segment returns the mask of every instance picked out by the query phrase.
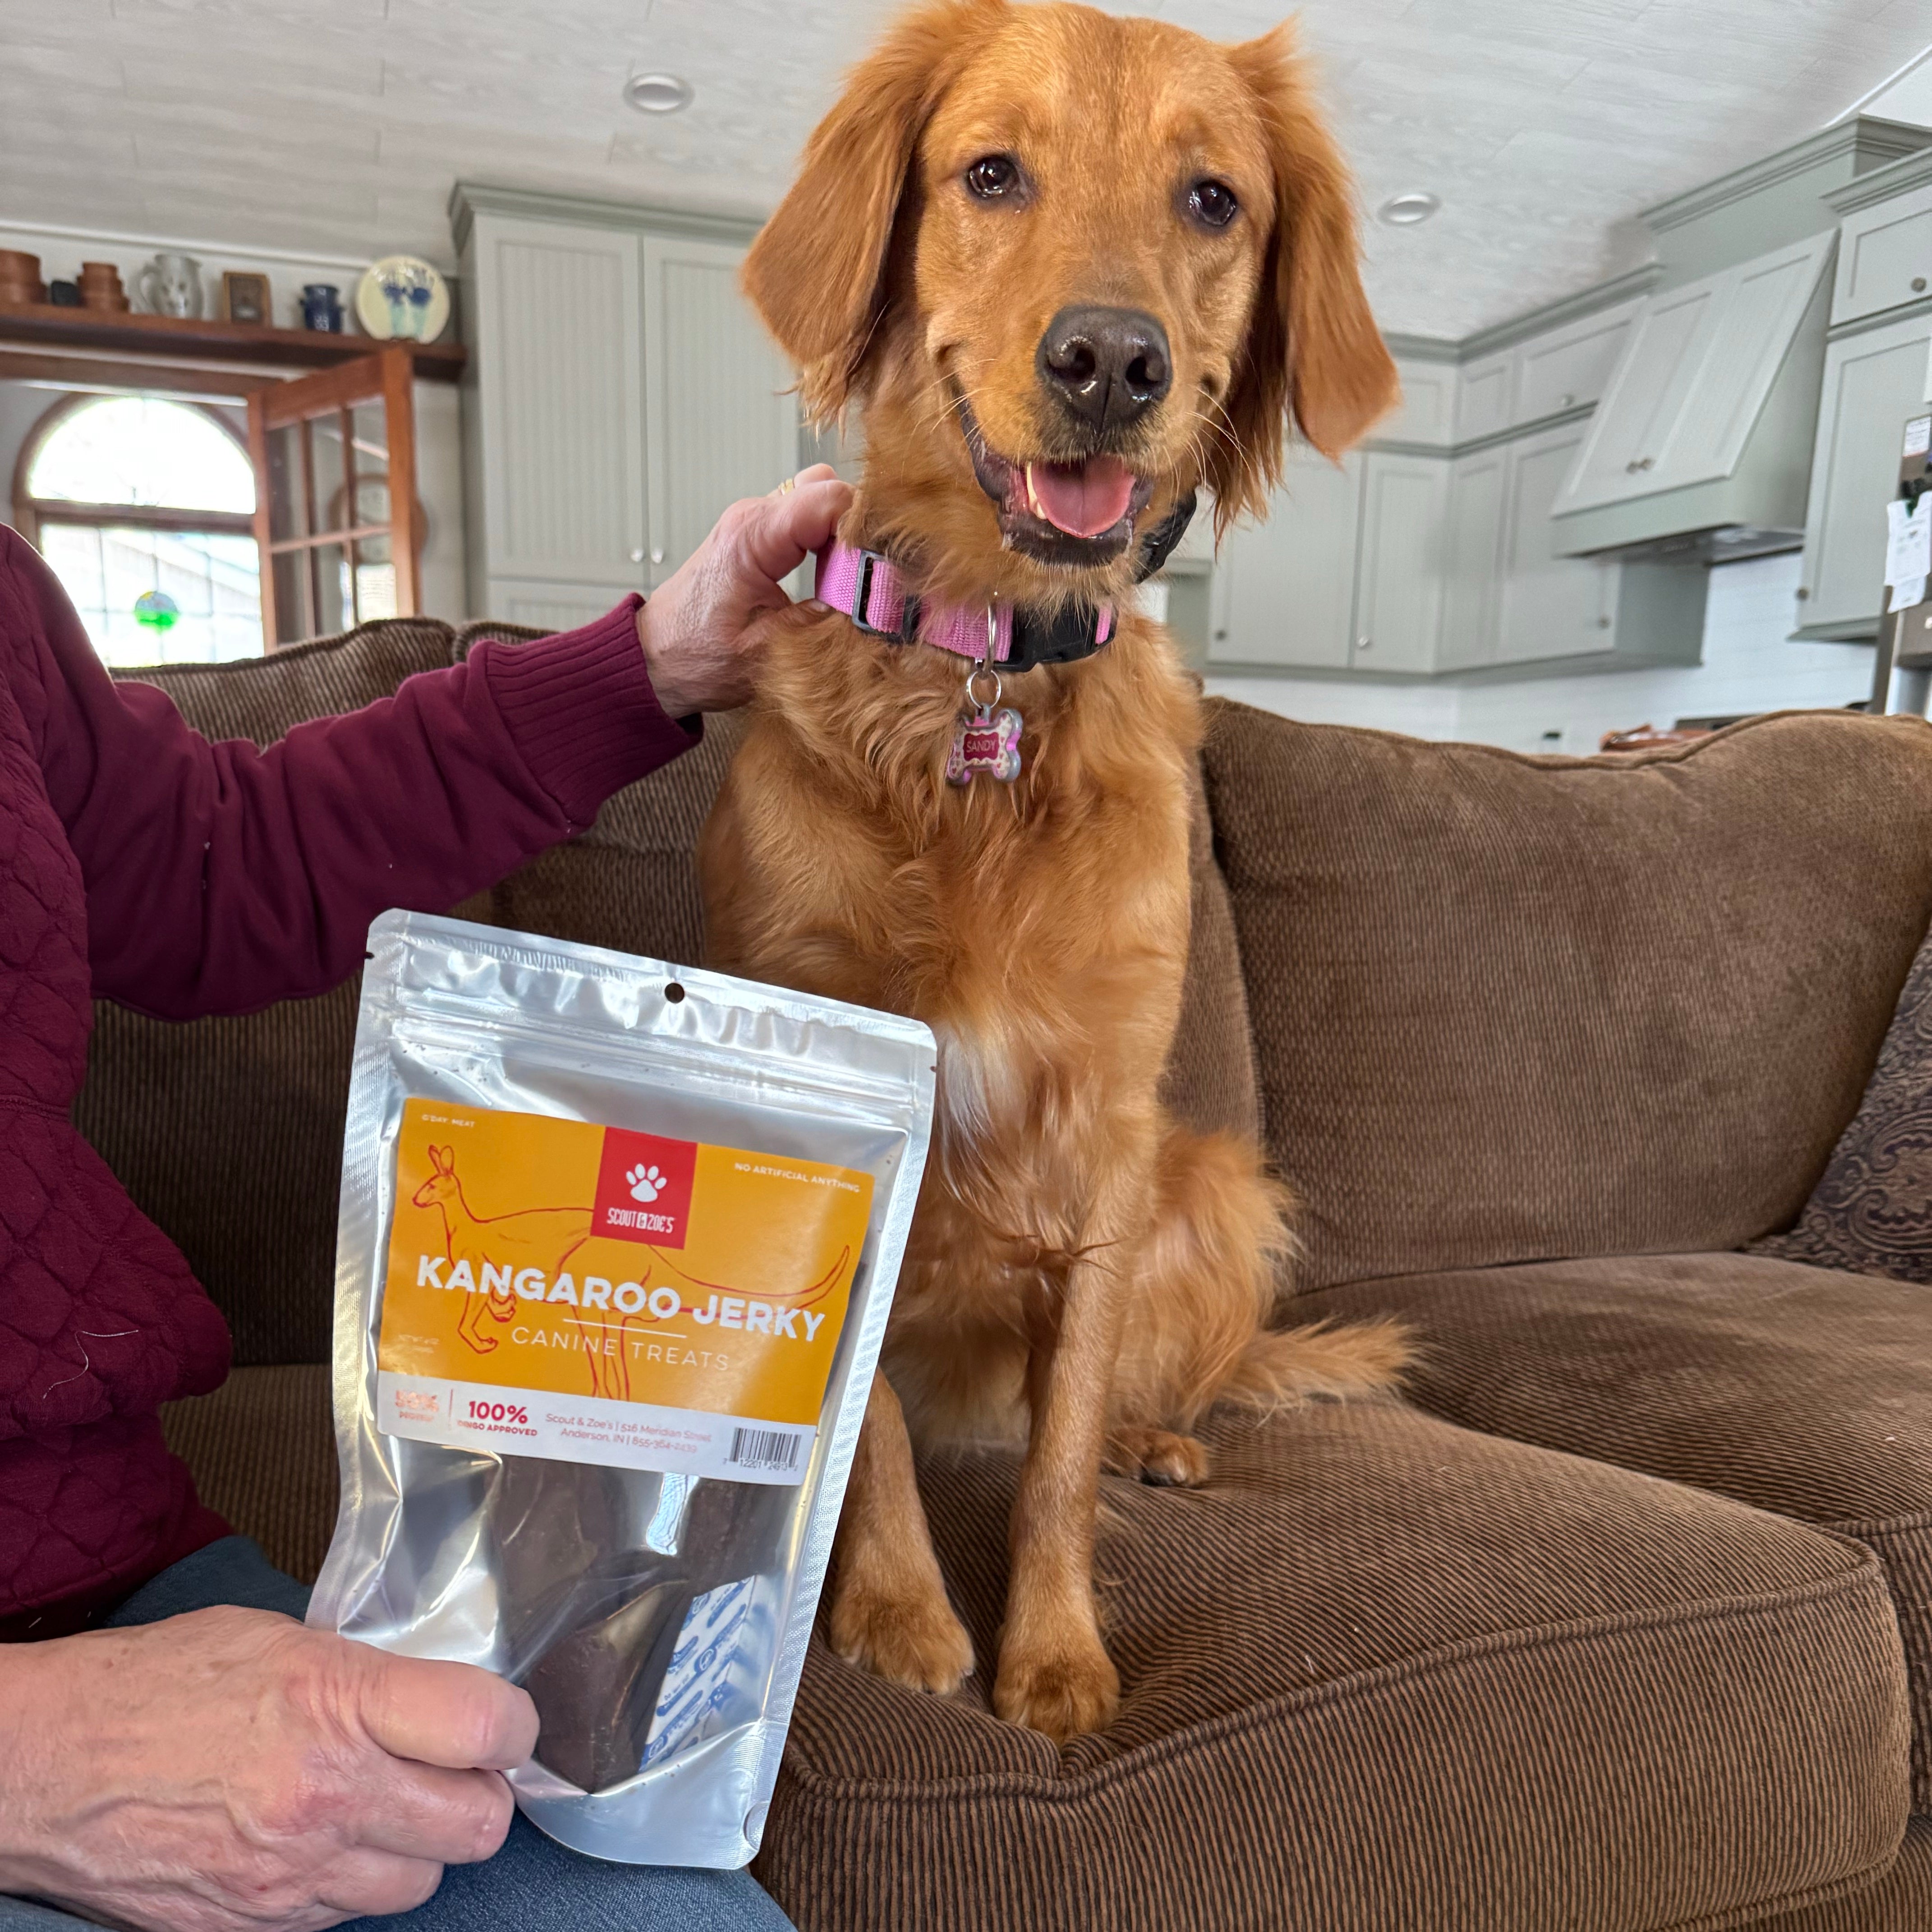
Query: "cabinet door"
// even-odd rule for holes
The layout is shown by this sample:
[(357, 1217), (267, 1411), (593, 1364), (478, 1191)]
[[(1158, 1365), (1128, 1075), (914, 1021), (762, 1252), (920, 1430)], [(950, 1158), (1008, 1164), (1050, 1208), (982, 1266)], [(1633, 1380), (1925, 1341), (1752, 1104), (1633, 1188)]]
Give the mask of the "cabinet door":
[(1561, 507), (1566, 511), (1598, 506), (1652, 491), (1660, 458), (1690, 392), (1702, 376), (1717, 338), (1723, 306), (1736, 270), (1652, 298), (1636, 322), (1580, 449), (1576, 472), (1563, 490)]
[(1493, 662), (1496, 649), (1499, 592), (1509, 481), (1510, 448), (1503, 445), (1460, 459), (1450, 466), (1445, 522), (1447, 563), (1439, 668), (1446, 670), (1468, 668)]
[(1925, 186), (1847, 217), (1842, 225), (1832, 320), (1835, 326), (1921, 299), (1932, 286), (1932, 188)]
[(1462, 443), (1504, 429), (1510, 423), (1510, 392), (1514, 355), (1506, 350), (1465, 365), (1461, 370), (1456, 405), (1456, 440)]
[(1458, 371), (1454, 362), (1426, 362), (1405, 359), (1397, 362), (1402, 394), (1398, 408), (1375, 424), (1371, 433), (1376, 440), (1448, 446), (1456, 440), (1456, 413), (1459, 385)]
[(1522, 343), (1516, 350), (1511, 422), (1517, 426), (1596, 402), (1604, 392), (1641, 304), (1631, 302)]
[(698, 547), (725, 506), (738, 498), (767, 493), (798, 468), (800, 424), (790, 371), (737, 287), (743, 250), (728, 244), (646, 236), (643, 242), (644, 353), (646, 382), (651, 584), (660, 584)]
[(482, 449), (473, 458), (481, 469), (488, 575), (607, 585), (615, 592), (644, 586), (645, 505), (638, 238), (616, 230), (478, 214), (470, 252)]
[(1932, 344), (1932, 318), (1920, 316), (1831, 343), (1827, 349), (1811, 478), (1798, 622), (1806, 632), (1837, 626), (1844, 636), (1876, 636), (1880, 608), (1886, 534), (1886, 504), (1896, 493), (1901, 438), (1906, 418), (1922, 410), (1928, 377), (1928, 344)]
[(1216, 569), (1210, 664), (1269, 668), (1343, 669), (1349, 665), (1363, 458), (1352, 452), (1338, 466), (1311, 452), (1298, 452), (1289, 460), (1265, 524), (1236, 527), (1223, 542)]
[(1584, 435), (1582, 426), (1568, 426), (1523, 439), (1514, 446), (1506, 503), (1500, 620), (1494, 662), (1515, 664), (1607, 652), (1612, 647), (1616, 567), (1613, 562), (1558, 555), (1551, 514)]
[(488, 583), (486, 607), (492, 619), (555, 631), (573, 629), (591, 622), (608, 614), (617, 599), (608, 588), (549, 581), (520, 581), (492, 578)]
[(1670, 426), (1648, 484), (1652, 490), (1678, 488), (1726, 478), (1732, 473), (1815, 295), (1814, 340), (1822, 340), (1826, 308), (1820, 289), (1836, 239), (1829, 232), (1746, 263), (1737, 269), (1723, 304), (1720, 337)]
[(1441, 627), (1444, 575), (1444, 518), (1450, 465), (1442, 459), (1372, 452), (1365, 460), (1362, 536), (1358, 564), (1353, 668), (1359, 670), (1424, 673), (1434, 671)]

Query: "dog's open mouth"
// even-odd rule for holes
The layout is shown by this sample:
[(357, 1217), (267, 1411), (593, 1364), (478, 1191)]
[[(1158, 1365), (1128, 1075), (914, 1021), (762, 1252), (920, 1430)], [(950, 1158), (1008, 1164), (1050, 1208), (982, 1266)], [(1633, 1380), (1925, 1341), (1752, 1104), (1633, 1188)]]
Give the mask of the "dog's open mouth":
[(995, 506), (1006, 545), (1040, 562), (1076, 567), (1105, 565), (1120, 556), (1134, 541), (1134, 519), (1152, 496), (1154, 480), (1138, 476), (1117, 455), (1098, 452), (1072, 461), (1009, 459), (989, 449), (967, 400), (962, 395), (956, 404), (967, 446), (980, 485)]

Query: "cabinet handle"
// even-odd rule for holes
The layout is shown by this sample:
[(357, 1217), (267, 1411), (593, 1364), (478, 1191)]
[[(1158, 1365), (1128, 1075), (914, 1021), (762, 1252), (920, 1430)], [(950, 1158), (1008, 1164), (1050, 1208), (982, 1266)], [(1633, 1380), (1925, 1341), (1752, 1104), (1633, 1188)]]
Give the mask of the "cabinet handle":
[(641, 564), (644, 560), (645, 553), (642, 546), (632, 548), (630, 554), (630, 561), (634, 564)]
[(1633, 459), (1626, 463), (1626, 472), (1630, 474), (1637, 473), (1640, 466), (1636, 460)]
[(1914, 292), (1924, 292), (1927, 287), (1928, 284), (1926, 277), (1922, 276), (1913, 278), (1910, 284), (1910, 287)]
[(1576, 399), (1573, 393), (1564, 392), (1559, 398), (1559, 407), (1566, 409), (1574, 406)]
[(653, 565), (662, 565), (664, 560), (664, 552), (662, 548), (653, 548), (650, 553), (650, 560)]
[(1638, 467), (1640, 471), (1646, 472), (1652, 469), (1654, 459), (1646, 456), (1639, 464)]
[(1359, 650), (1366, 650), (1370, 648), (1372, 644), (1372, 639), (1367, 636), (1360, 636), (1356, 640), (1356, 648)]
[(1599, 616), (1596, 622), (1596, 627), (1600, 630), (1606, 630), (1611, 628), (1612, 619), (1607, 615)]
[(1808, 586), (1799, 586), (1796, 592), (1796, 596), (1798, 601), (1805, 601), (1809, 598), (1810, 593)]

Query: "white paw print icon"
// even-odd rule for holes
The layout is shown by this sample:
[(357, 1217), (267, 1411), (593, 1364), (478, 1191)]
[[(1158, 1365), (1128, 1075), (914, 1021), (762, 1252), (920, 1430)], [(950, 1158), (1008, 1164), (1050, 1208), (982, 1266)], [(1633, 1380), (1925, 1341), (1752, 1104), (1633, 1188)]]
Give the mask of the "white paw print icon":
[(656, 1201), (666, 1184), (665, 1178), (656, 1166), (645, 1166), (640, 1164), (629, 1170), (626, 1174), (632, 1198), (641, 1203), (649, 1204)]

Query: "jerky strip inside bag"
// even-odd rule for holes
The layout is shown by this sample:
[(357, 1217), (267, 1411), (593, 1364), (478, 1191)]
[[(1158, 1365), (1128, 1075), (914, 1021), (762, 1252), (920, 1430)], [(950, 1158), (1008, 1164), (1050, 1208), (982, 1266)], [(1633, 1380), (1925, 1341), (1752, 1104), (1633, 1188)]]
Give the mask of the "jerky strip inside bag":
[(611, 952), (417, 914), (386, 914), (371, 928), (346, 1126), (338, 1254), (333, 1387), (343, 1487), (335, 1534), (308, 1620), (398, 1653), (476, 1663), (527, 1688), (542, 1720), (535, 1759), (510, 1775), (520, 1806), (546, 1832), (580, 1850), (620, 1862), (735, 1868), (757, 1851), (927, 1150), (936, 1054), (927, 1028), (899, 1017)]

